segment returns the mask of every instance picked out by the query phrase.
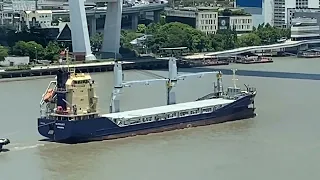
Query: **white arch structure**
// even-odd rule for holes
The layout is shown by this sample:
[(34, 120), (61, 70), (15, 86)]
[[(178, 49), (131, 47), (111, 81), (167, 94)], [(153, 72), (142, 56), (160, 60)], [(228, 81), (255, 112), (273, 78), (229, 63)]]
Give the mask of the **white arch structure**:
[(270, 45), (254, 46), (245, 47), (229, 50), (217, 52), (206, 53), (203, 55), (208, 56), (227, 55), (231, 55), (243, 53), (252, 51), (265, 50), (271, 50), (285, 48), (294, 47), (307, 44), (311, 44), (320, 43), (320, 39), (316, 39), (312, 40), (308, 40), (294, 41), (289, 40), (283, 43), (274, 44)]
[[(69, 0), (69, 7), (72, 39), (73, 51), (75, 53), (85, 53), (86, 60), (95, 60), (96, 58), (92, 53), (90, 43), (88, 28), (86, 15), (84, 3), (85, 0)], [(95, 2), (107, 2), (107, 11), (105, 20), (104, 33), (102, 48), (102, 53), (111, 53), (118, 56), (119, 55), (120, 41), (120, 36), (122, 13), (122, 6), (123, 0), (89, 0)]]
[(316, 39), (312, 40), (308, 40), (294, 41), (289, 40), (285, 42), (276, 44), (269, 45), (255, 46), (243, 47), (229, 50), (214, 52), (201, 53), (192, 55), (185, 56), (184, 58), (188, 59), (192, 59), (197, 58), (195, 59), (204, 58), (209, 58), (213, 56), (226, 56), (235, 55), (248, 52), (263, 50), (274, 50), (288, 48), (293, 47), (297, 47), (303, 45), (313, 44), (320, 43), (320, 39)]

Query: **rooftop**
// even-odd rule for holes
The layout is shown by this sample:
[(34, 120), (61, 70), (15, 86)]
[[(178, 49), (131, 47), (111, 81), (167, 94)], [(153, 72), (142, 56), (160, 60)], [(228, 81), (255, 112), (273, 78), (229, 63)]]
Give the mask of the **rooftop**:
[(130, 118), (139, 117), (150, 116), (158, 114), (173, 112), (187, 110), (212, 106), (224, 104), (228, 104), (234, 102), (234, 100), (231, 100), (219, 98), (220, 99), (213, 99), (198, 101), (191, 102), (181, 103), (170, 105), (161, 106), (148, 108), (135, 110), (106, 114), (102, 115), (103, 117), (112, 118), (110, 119), (119, 118), (123, 118), (127, 119)]

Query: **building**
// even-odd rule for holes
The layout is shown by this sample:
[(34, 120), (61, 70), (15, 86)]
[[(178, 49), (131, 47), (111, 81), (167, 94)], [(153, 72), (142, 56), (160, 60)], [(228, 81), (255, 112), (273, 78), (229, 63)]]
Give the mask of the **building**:
[(240, 34), (243, 33), (251, 32), (253, 29), (253, 21), (252, 16), (248, 16), (250, 15), (246, 16), (230, 16), (230, 25), (231, 29), (234, 29), (235, 27), (236, 32)]
[(68, 7), (68, 0), (39, 0), (35, 3), (37, 3), (37, 9), (49, 10), (60, 9), (67, 9)]
[(219, 16), (218, 27), (219, 30), (223, 30), (228, 28), (233, 29), (235, 29), (238, 34), (247, 33), (252, 31), (253, 27), (253, 23), (252, 16), (248, 15), (242, 15), (240, 16)]
[(199, 9), (197, 13), (196, 28), (207, 34), (216, 34), (216, 33), (218, 29), (218, 12), (216, 11), (204, 9)]
[(231, 29), (235, 28), (238, 33), (243, 33), (252, 31), (253, 27), (253, 23), (251, 15), (245, 13), (241, 15), (241, 13), (238, 15), (232, 14), (233, 11), (242, 11), (238, 9), (229, 10), (232, 12), (228, 15), (219, 16), (219, 9), (215, 8), (207, 9), (209, 8), (182, 8), (178, 9), (171, 9), (166, 11), (166, 23), (175, 22), (180, 22), (191, 26), (207, 34), (215, 34), (219, 29), (221, 30), (230, 28)]
[(292, 37), (292, 39), (312, 39), (317, 38), (320, 33), (320, 28), (319, 30), (320, 24), (320, 8), (313, 8), (303, 9), (289, 8), (287, 14), (288, 14), (287, 19), (288, 25), (291, 29)]
[(297, 18), (292, 18), (291, 33), (291, 39), (294, 40), (306, 40), (311, 39), (320, 38), (320, 27), (317, 19), (315, 18), (299, 17), (295, 17)]
[(278, 27), (284, 27), (282, 28), (288, 27), (287, 21), (288, 13), (288, 9), (292, 8), (295, 9), (304, 9), (315, 8), (319, 8), (319, 0), (265, 0), (264, 5), (265, 10), (264, 11), (265, 17), (265, 22), (275, 26)]
[(302, 9), (292, 8), (288, 8), (287, 11), (287, 26), (290, 28), (292, 24), (292, 20), (293, 18), (302, 17), (306, 17), (320, 19), (320, 8), (314, 8)]
[(167, 23), (174, 22), (180, 22), (184, 24), (190, 25), (191, 27), (196, 28), (197, 15), (196, 10), (197, 9), (191, 8), (189, 9), (170, 9), (165, 11), (166, 15), (166, 21)]
[(12, 9), (8, 8), (8, 4), (6, 3), (9, 3), (3, 0), (0, 0), (0, 24), (3, 25), (12, 25), (14, 22), (14, 17), (15, 17)]
[(206, 8), (196, 7), (198, 8), (190, 7), (185, 7), (183, 8), (166, 10), (166, 21), (167, 23), (174, 22), (179, 22), (190, 25), (191, 26), (207, 34), (215, 34), (218, 29), (218, 12), (216, 8), (212, 8), (204, 7)]
[(51, 27), (52, 23), (52, 11), (50, 10), (38, 10), (34, 11), (25, 11), (21, 13), (21, 22), (25, 24), (28, 28), (34, 27), (49, 28)]
[(264, 4), (263, 0), (236, 0), (236, 4), (235, 2), (237, 8), (241, 8), (242, 9), (246, 12), (252, 15), (253, 26), (257, 27), (260, 24), (264, 23), (264, 13), (263, 8)]
[(13, 11), (8, 11), (5, 7), (5, 5), (3, 1), (0, 1), (0, 23), (1, 25), (5, 25), (12, 24), (13, 22)]
[(238, 7), (255, 7), (262, 8), (263, 2), (263, 0), (235, 0), (237, 8)]
[(13, 66), (24, 65), (28, 65), (30, 61), (30, 60), (29, 56), (20, 57), (16, 57), (10, 56), (12, 57), (8, 56), (10, 57), (5, 57), (5, 60), (0, 62), (0, 65), (3, 66)]

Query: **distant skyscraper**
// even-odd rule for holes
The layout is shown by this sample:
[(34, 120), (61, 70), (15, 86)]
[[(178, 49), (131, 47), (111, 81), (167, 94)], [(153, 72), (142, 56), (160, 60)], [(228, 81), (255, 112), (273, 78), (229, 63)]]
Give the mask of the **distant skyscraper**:
[(271, 21), (270, 24), (272, 24), (277, 27), (287, 27), (288, 17), (288, 10), (289, 8), (306, 9), (310, 9), (319, 8), (319, 0), (266, 0), (265, 13), (266, 22)]
[(236, 0), (237, 7), (251, 7), (262, 8), (263, 0)]
[(253, 26), (257, 27), (260, 24), (264, 23), (263, 5), (263, 0), (235, 0), (236, 4), (236, 8), (237, 7), (244, 9), (245, 12), (252, 14)]

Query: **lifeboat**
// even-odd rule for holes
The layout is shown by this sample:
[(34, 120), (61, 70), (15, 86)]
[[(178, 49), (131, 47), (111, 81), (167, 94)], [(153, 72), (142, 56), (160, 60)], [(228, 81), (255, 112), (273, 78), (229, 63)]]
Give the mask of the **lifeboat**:
[(56, 110), (57, 115), (58, 114), (62, 114), (65, 115), (70, 114), (70, 109), (68, 106), (66, 110), (65, 110), (60, 106), (58, 106)]
[(43, 98), (45, 102), (47, 102), (51, 101), (54, 94), (54, 90), (52, 89), (48, 89), (48, 90), (45, 95), (44, 98)]

